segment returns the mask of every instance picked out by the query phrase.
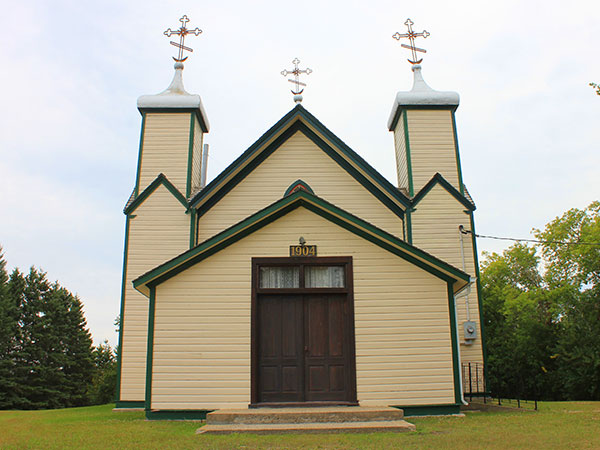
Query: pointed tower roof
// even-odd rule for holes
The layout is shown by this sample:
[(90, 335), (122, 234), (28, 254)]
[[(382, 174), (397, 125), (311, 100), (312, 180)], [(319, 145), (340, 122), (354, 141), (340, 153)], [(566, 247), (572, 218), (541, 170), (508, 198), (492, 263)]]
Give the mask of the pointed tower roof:
[(449, 107), (455, 110), (459, 103), (459, 94), (451, 91), (437, 91), (431, 88), (424, 80), (421, 71), (421, 65), (416, 64), (411, 67), (414, 74), (413, 88), (409, 91), (401, 91), (397, 93), (388, 122), (388, 128), (392, 130), (400, 112), (405, 107)]

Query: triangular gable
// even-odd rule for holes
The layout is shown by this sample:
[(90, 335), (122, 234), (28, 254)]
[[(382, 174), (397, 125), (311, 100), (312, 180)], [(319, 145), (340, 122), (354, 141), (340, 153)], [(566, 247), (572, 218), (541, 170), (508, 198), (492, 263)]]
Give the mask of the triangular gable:
[(298, 190), (189, 250), (142, 275), (132, 282), (134, 287), (143, 294), (149, 295), (150, 287), (158, 285), (200, 261), (230, 245), (295, 209), (299, 207), (303, 207), (371, 242), (418, 266), (438, 277), (453, 284), (454, 290), (458, 291), (468, 284), (470, 280), (470, 276), (462, 271), (382, 230), (367, 222), (304, 190)]
[(163, 173), (160, 173), (155, 180), (146, 187), (136, 198), (129, 202), (124, 209), (124, 214), (131, 214), (139, 206), (162, 184), (186, 209), (188, 205), (185, 197), (167, 178)]
[(250, 173), (256, 167), (278, 148), (291, 136), (298, 131), (303, 133), (378, 199), (397, 215), (403, 219), (405, 208), (410, 206), (410, 200), (380, 174), (362, 158), (329, 130), (301, 105), (297, 105), (272, 127), (210, 183), (190, 200), (190, 208), (197, 208), (198, 215), (201, 216)]
[(470, 211), (474, 211), (476, 209), (475, 205), (464, 196), (445, 179), (440, 173), (436, 173), (432, 178), (415, 196), (412, 201), (414, 207), (430, 192), (432, 188), (438, 184), (442, 187), (462, 204)]

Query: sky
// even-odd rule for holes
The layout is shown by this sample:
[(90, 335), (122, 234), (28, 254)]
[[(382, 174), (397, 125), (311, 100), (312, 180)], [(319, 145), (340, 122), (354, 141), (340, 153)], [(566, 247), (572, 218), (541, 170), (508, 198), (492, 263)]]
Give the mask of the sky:
[[(281, 74), (296, 56), (313, 71), (305, 80), (304, 107), (394, 184), (395, 176), (393, 137), (386, 125), (396, 92), (413, 87), (408, 53), (391, 35), (405, 32), (404, 20), (412, 18), (415, 31), (427, 30), (431, 35), (417, 44), (427, 49), (422, 65), (424, 78), (433, 89), (457, 91), (462, 98), (456, 115), (463, 179), (478, 207), (474, 217), (478, 234), (530, 238), (531, 233), (572, 207), (583, 208), (600, 197), (599, 98), (587, 83), (600, 81), (600, 25), (595, 1), (389, 1), (220, 1), (25, 1), (3, 3), (0, 78), (0, 242), (10, 269), (36, 267), (80, 297), (95, 342), (118, 343), (113, 322), (119, 312), (125, 220), (122, 210), (134, 186), (141, 122), (136, 106), (137, 96), (162, 92), (172, 79), (175, 51), (162, 31), (180, 26), (179, 18), (185, 13), (203, 33), (186, 41), (194, 50), (185, 64), (184, 83), (187, 91), (201, 96), (212, 128), (204, 141), (210, 145), (208, 179), (212, 179), (294, 106), (289, 84)], [(479, 251), (500, 252), (511, 243), (479, 238)]]

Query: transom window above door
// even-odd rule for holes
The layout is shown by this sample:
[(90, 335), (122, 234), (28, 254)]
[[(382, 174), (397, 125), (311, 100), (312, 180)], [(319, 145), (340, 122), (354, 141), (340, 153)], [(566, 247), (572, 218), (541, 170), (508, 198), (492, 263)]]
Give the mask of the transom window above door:
[(294, 258), (277, 258), (270, 259), (264, 258), (258, 265), (258, 278), (256, 286), (259, 290), (268, 289), (348, 289), (348, 283), (348, 264), (349, 258), (339, 258), (326, 257), (322, 258), (301, 258), (309, 261), (296, 262)]

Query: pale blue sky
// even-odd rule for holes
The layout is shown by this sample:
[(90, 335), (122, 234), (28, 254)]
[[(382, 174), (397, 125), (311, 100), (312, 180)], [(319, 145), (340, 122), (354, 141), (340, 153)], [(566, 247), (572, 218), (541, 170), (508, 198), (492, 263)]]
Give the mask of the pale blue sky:
[[(124, 224), (122, 209), (134, 185), (140, 127), (136, 97), (163, 91), (171, 80), (174, 49), (162, 32), (177, 25), (184, 12), (204, 33), (188, 40), (194, 51), (184, 69), (185, 89), (202, 97), (212, 128), (205, 141), (210, 144), (209, 179), (215, 176), (293, 106), (289, 84), (280, 74), (296, 56), (315, 72), (308, 77), (303, 106), (394, 183), (395, 177), (392, 136), (385, 127), (396, 91), (412, 87), (412, 73), (406, 59), (409, 55), (391, 35), (405, 30), (404, 21), (410, 16), (417, 31), (425, 29), (432, 35), (418, 44), (428, 50), (423, 63), (423, 76), (434, 89), (459, 91), (462, 101), (456, 115), (464, 180), (477, 204), (476, 227), (483, 234), (530, 237), (529, 232), (572, 207), (583, 207), (598, 198), (600, 157), (598, 125), (600, 100), (587, 83), (600, 80), (600, 62), (597, 47), (600, 37), (596, 1), (557, 2), (405, 1), (202, 2), (178, 1), (42, 1), (5, 2), (0, 24), (4, 37), (0, 46), (2, 101), (0, 121), (0, 195), (1, 203), (0, 240), (10, 267), (37, 266), (83, 299), (89, 325), (96, 341), (106, 338), (116, 344), (113, 321), (119, 310)], [(507, 244), (480, 239), (479, 249), (498, 252)]]

